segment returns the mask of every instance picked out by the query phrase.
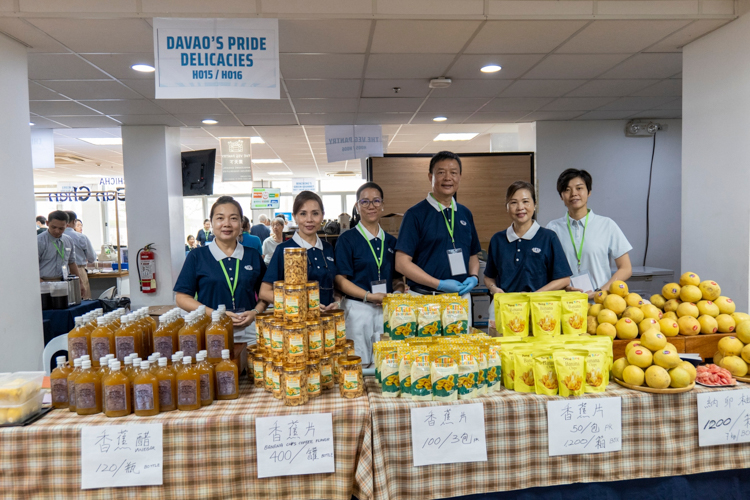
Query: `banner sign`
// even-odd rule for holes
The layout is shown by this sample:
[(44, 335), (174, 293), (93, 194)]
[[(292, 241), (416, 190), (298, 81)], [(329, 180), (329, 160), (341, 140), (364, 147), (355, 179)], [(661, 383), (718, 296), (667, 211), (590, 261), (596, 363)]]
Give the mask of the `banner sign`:
[(336, 125), (325, 127), (325, 136), (327, 155), (328, 163), (369, 157), (383, 157), (382, 127), (378, 125)]
[(280, 82), (277, 19), (197, 19), (153, 18), (156, 99), (237, 98), (260, 99), (280, 99)]
[(220, 138), (222, 177), (222, 182), (230, 182), (253, 181), (251, 157), (251, 137), (245, 138)]
[(253, 210), (258, 209), (276, 209), (280, 208), (280, 196), (281, 188), (253, 188), (252, 202), (251, 207)]
[(316, 191), (317, 185), (315, 178), (292, 178), (292, 190), (293, 194), (297, 194), (303, 191)]

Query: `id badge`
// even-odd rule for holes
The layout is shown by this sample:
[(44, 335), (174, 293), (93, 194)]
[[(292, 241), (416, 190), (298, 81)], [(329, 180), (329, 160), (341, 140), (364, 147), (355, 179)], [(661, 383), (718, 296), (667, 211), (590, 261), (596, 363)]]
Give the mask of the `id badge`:
[(570, 281), (573, 288), (577, 288), (583, 290), (584, 292), (593, 291), (594, 287), (589, 273), (585, 271), (570, 277)]
[(387, 281), (385, 280), (381, 280), (379, 281), (372, 281), (371, 284), (371, 293), (376, 294), (380, 293), (387, 294)]
[(463, 257), (462, 249), (449, 249), (447, 252), (452, 276), (463, 275), (467, 274), (465, 263)]
[(63, 264), (62, 267), (62, 276), (63, 280), (67, 280), (69, 273), (67, 264)]

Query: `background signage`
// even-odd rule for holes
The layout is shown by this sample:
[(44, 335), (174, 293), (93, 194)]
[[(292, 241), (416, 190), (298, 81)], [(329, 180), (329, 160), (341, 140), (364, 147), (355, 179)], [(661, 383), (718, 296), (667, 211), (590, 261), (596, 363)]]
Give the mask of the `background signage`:
[(247, 138), (220, 138), (222, 175), (222, 182), (253, 181), (251, 157), (251, 140), (248, 136)]
[(276, 209), (280, 208), (280, 196), (281, 188), (253, 188), (252, 204), (251, 209)]

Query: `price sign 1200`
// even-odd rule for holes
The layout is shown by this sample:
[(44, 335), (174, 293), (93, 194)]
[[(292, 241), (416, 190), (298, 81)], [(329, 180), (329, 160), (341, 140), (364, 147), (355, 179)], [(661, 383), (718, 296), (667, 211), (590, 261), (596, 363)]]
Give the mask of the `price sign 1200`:
[(750, 390), (735, 390), (697, 394), (698, 416), (699, 443), (700, 447), (727, 444), (750, 442)]

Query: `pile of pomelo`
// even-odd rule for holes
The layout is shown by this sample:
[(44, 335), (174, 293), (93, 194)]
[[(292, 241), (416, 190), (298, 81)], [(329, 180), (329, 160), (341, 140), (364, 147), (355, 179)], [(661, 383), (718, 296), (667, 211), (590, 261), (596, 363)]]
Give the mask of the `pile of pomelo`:
[(643, 333), (640, 339), (630, 342), (626, 347), (626, 357), (617, 359), (613, 364), (611, 371), (613, 376), (630, 384), (638, 386), (646, 385), (654, 389), (679, 388), (685, 388), (694, 382), (697, 374), (696, 369), (691, 363), (681, 360), (674, 345), (668, 343), (666, 336), (654, 327)]
[(715, 364), (727, 370), (735, 377), (743, 377), (747, 376), (750, 362), (750, 320), (746, 320), (739, 323), (735, 333), (736, 337), (730, 336), (721, 338), (718, 343), (718, 351), (714, 354), (713, 361)]
[(634, 339), (648, 330), (655, 329), (667, 337), (716, 333), (732, 333), (740, 322), (750, 320), (750, 314), (735, 312), (735, 303), (729, 298), (721, 295), (721, 288), (715, 281), (701, 281), (696, 273), (686, 272), (680, 277), (680, 283), (670, 283), (664, 286), (661, 294), (654, 295), (649, 298), (650, 304), (644, 301), (640, 295), (628, 292), (627, 284), (621, 281), (614, 281), (609, 290), (597, 292), (594, 299), (595, 304), (588, 309), (587, 330), (588, 334), (605, 335), (614, 338), (629, 340)]

